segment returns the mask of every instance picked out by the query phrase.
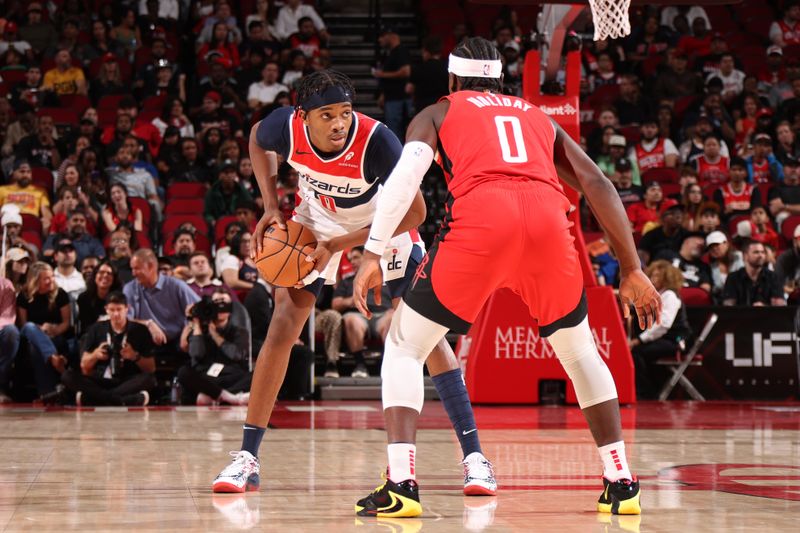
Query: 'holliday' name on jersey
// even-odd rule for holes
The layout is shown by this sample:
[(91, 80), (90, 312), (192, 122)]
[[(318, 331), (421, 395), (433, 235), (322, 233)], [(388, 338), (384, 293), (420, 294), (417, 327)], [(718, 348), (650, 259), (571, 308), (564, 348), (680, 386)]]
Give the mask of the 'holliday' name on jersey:
[(480, 108), (490, 106), (509, 107), (521, 109), (526, 112), (533, 106), (519, 99), (515, 98), (502, 97), (488, 93), (481, 96), (470, 97), (465, 100)]

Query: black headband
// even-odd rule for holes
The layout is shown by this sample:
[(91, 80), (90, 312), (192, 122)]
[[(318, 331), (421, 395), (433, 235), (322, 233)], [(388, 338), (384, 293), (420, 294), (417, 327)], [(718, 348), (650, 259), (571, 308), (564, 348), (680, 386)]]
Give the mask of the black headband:
[(341, 86), (336, 85), (327, 87), (323, 92), (314, 93), (304, 100), (298, 103), (298, 107), (304, 111), (308, 111), (328, 105), (340, 103), (352, 103), (352, 96), (351, 92)]

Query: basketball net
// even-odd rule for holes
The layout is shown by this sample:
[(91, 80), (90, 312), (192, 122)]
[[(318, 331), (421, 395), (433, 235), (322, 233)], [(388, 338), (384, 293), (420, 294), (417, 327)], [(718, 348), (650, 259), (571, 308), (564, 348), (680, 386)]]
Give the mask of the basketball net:
[(594, 41), (612, 38), (620, 38), (629, 35), (631, 31), (628, 13), (630, 4), (630, 0), (589, 0), (595, 29), (594, 36)]

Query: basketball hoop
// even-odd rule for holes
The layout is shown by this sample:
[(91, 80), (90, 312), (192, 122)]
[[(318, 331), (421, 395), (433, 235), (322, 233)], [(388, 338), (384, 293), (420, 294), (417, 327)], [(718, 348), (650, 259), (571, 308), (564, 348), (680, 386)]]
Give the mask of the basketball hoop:
[(630, 23), (628, 13), (631, 0), (589, 0), (594, 26), (594, 40), (596, 41), (610, 38), (612, 39), (624, 37), (631, 33)]

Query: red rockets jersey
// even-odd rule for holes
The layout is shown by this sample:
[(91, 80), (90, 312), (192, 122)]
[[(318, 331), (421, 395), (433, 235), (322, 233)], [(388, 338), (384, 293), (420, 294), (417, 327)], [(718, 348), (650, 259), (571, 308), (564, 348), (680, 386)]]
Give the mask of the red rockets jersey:
[(547, 115), (536, 106), (520, 98), (478, 91), (459, 91), (445, 97), (450, 105), (439, 131), (439, 145), (443, 168), (449, 175), (448, 186), (455, 199), (462, 196), (477, 186), (495, 181), (539, 181), (550, 185), (563, 194), (563, 189), (559, 181), (553, 160), (555, 126)]

